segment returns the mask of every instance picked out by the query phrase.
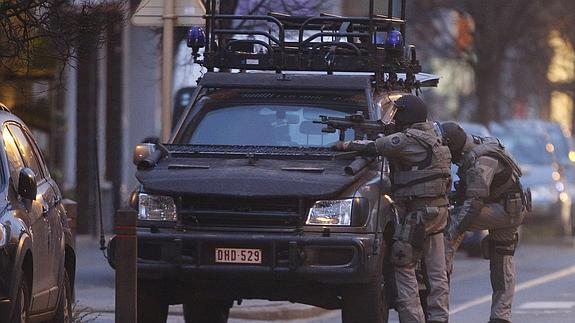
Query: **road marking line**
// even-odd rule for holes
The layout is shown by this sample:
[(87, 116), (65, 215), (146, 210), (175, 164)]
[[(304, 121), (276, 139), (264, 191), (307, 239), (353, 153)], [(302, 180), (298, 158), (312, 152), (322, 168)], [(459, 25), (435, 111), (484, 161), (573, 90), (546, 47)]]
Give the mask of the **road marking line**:
[[(527, 281), (516, 286), (515, 291), (516, 293), (523, 290), (544, 284), (575, 274), (575, 264), (573, 266), (554, 272), (544, 276)], [(491, 301), (491, 294), (489, 294), (464, 303), (450, 310), (450, 314), (454, 314), (468, 309)]]
[(521, 309), (568, 309), (572, 308), (575, 304), (575, 302), (551, 302), (541, 301), (539, 302), (527, 302), (522, 304), (518, 307), (516, 308)]

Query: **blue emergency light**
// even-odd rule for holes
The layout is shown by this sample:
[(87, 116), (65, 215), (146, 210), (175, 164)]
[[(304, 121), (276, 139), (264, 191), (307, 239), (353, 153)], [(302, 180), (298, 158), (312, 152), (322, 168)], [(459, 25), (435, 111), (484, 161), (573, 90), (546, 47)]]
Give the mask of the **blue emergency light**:
[(187, 36), (187, 46), (192, 49), (192, 55), (196, 58), (197, 58), (199, 49), (204, 47), (206, 43), (206, 35), (202, 27), (196, 26), (192, 26), (189, 30)]
[(387, 48), (399, 49), (403, 47), (403, 38), (401, 32), (400, 32), (396, 30), (392, 30), (387, 33), (385, 44)]

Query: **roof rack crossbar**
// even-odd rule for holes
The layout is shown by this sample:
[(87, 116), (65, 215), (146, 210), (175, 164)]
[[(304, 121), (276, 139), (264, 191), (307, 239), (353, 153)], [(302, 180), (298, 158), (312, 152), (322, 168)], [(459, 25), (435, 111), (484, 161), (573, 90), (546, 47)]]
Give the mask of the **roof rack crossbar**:
[(218, 20), (255, 20), (266, 21), (274, 24), (278, 29), (279, 39), (283, 42), (285, 38), (285, 30), (283, 25), (281, 21), (273, 16), (265, 15), (223, 15), (219, 14), (217, 15), (209, 14), (204, 16), (207, 22)]
[(264, 47), (268, 50), (268, 54), (273, 54), (275, 51), (271, 45), (265, 42), (260, 40), (242, 39), (234, 39), (236, 40), (232, 40), (227, 43), (226, 42), (225, 48), (227, 52), (233, 52), (232, 47), (233, 49), (233, 45), (238, 44), (256, 44), (260, 45)]
[(219, 29), (215, 29), (214, 32), (215, 35), (220, 35), (224, 34), (231, 35), (256, 35), (263, 36), (276, 44), (281, 47), (283, 47), (285, 42), (272, 35), (271, 33), (263, 31), (257, 30), (247, 30)]
[(300, 47), (303, 48), (307, 47), (314, 40), (321, 37), (368, 37), (369, 40), (370, 35), (369, 33), (365, 33), (343, 32), (344, 33), (336, 32), (318, 32), (308, 37), (304, 40), (300, 41)]
[(314, 30), (314, 28), (309, 28), (315, 24), (322, 26), (331, 23), (343, 23), (348, 22), (354, 24), (365, 24), (369, 32), (369, 23), (374, 22), (374, 31), (370, 34), (372, 34), (376, 31), (388, 31), (395, 27), (399, 27), (406, 22), (402, 19), (392, 18), (392, 19), (381, 16), (376, 16), (372, 19), (365, 17), (346, 17), (324, 16), (313, 16), (315, 17), (310, 17), (302, 23), (299, 29), (299, 41), (302, 42), (304, 37), (304, 32), (308, 30)]
[(344, 47), (348, 48), (353, 50), (357, 56), (361, 56), (361, 51), (357, 46), (352, 43), (344, 42), (322, 42), (320, 43), (312, 43), (311, 49), (315, 49), (319, 47), (325, 46)]

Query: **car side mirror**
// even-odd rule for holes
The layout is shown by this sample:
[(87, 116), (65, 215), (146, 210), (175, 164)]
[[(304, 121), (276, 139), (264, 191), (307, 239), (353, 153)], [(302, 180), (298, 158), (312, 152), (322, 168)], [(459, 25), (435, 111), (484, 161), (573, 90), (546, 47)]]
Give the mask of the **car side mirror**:
[(152, 143), (139, 143), (141, 144), (137, 144), (134, 150), (133, 157), (133, 161), (134, 165), (139, 166), (143, 160), (147, 159), (155, 150), (156, 152), (156, 145)]
[(18, 194), (26, 199), (32, 200), (36, 200), (37, 190), (37, 185), (36, 181), (35, 174), (30, 168), (24, 168), (19, 172), (18, 189)]

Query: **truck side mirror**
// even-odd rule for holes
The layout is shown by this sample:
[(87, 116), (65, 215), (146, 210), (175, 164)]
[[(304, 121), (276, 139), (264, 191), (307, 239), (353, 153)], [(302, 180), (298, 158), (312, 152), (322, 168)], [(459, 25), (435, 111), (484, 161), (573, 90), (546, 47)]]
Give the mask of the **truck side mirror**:
[(139, 166), (141, 162), (149, 157), (156, 149), (156, 145), (152, 143), (139, 143), (141, 144), (137, 144), (134, 150), (133, 157), (133, 161), (134, 165)]
[(18, 189), (18, 194), (24, 198), (30, 200), (35, 200), (37, 193), (37, 185), (36, 181), (35, 174), (30, 168), (24, 168), (19, 172)]

